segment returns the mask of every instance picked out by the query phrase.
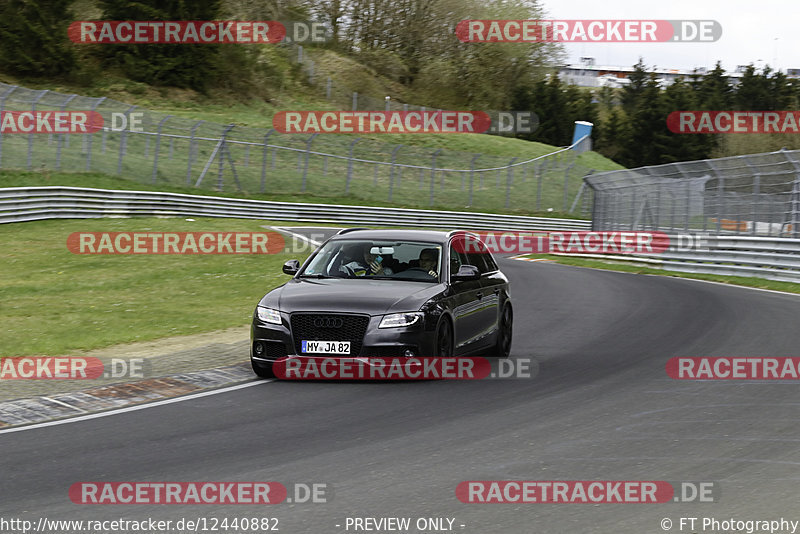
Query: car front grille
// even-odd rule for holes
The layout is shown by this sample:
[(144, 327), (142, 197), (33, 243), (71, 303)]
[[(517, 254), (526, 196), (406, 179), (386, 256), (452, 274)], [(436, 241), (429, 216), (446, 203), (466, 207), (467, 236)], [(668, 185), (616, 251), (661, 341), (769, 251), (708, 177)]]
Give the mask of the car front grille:
[(349, 341), (351, 345), (351, 356), (359, 356), (364, 338), (369, 321), (369, 316), (355, 315), (313, 314), (296, 313), (291, 315), (291, 323), (293, 339), (296, 353), (301, 354), (302, 340), (341, 341)]

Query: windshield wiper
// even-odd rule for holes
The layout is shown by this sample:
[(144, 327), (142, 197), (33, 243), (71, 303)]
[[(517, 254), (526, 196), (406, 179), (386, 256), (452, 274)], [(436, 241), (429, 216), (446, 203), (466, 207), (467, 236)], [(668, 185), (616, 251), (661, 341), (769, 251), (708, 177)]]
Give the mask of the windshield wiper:
[(323, 279), (334, 278), (331, 276), (326, 275), (319, 273), (315, 274), (303, 274), (298, 276), (298, 278), (306, 278)]

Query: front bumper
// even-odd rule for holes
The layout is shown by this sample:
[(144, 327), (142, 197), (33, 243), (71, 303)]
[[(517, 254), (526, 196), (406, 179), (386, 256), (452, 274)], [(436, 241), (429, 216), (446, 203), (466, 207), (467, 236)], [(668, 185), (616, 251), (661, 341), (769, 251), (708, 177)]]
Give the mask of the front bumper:
[[(407, 350), (413, 351), (413, 355), (419, 357), (431, 356), (435, 354), (435, 328), (430, 328), (426, 321), (408, 327), (386, 328), (378, 328), (383, 316), (370, 316), (365, 332), (359, 343), (352, 339), (350, 345), (361, 345), (357, 354), (299, 354), (297, 349), (301, 340), (295, 338), (292, 329), (291, 315), (281, 312), (282, 325), (266, 323), (254, 317), (251, 329), (250, 356), (253, 361), (269, 363), (285, 357), (322, 358), (360, 358), (403, 357)], [(327, 341), (322, 337), (317, 336), (317, 340)], [(338, 314), (320, 314), (329, 316)]]

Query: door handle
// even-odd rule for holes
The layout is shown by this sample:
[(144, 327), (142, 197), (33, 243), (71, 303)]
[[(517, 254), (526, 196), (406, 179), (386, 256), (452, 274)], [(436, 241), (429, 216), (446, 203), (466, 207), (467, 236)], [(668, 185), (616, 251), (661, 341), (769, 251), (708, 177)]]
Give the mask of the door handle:
[(477, 299), (482, 299), (483, 295), (483, 293), (482, 292), (478, 292), (476, 295)]

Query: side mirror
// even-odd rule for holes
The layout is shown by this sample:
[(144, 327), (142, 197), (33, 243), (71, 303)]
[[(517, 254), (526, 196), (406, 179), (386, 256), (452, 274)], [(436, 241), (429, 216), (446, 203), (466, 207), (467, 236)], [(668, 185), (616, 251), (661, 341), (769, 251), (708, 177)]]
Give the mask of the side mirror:
[(480, 280), (481, 275), (477, 267), (473, 265), (461, 265), (457, 273), (451, 275), (451, 280), (454, 282)]
[(285, 262), (282, 268), (283, 273), (294, 276), (299, 270), (300, 268), (300, 263), (297, 259), (293, 259)]

